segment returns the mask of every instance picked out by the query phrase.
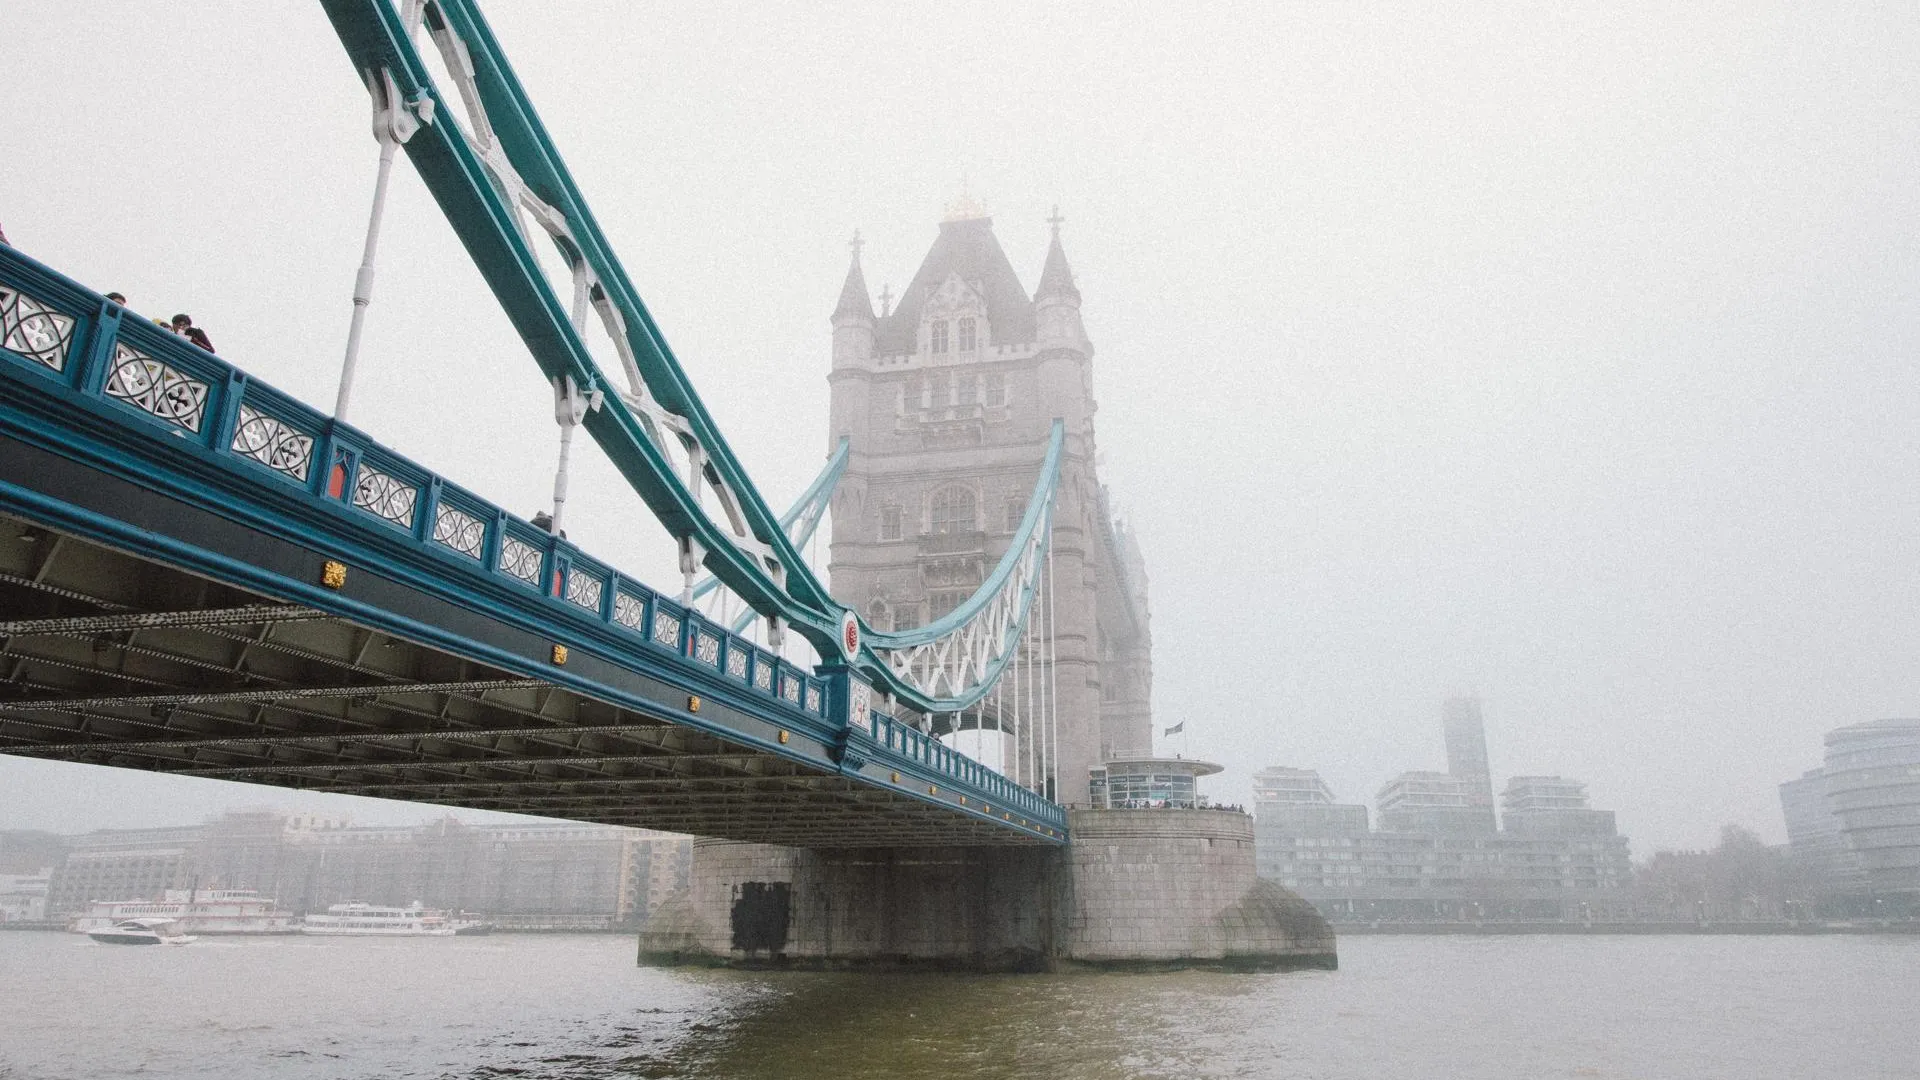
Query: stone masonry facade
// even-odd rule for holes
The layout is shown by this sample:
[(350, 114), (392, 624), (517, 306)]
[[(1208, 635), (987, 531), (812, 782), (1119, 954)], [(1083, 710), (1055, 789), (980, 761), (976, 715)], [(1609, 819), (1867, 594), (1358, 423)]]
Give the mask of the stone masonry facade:
[(1027, 507), (1055, 419), (1064, 422), (1066, 442), (1052, 541), (1055, 629), (1048, 655), (1056, 656), (1059, 761), (1048, 789), (1058, 802), (1084, 803), (1090, 769), (1114, 754), (1151, 747), (1151, 634), (1144, 561), (1129, 532), (1115, 522), (1097, 472), (1090, 343), (1081, 324), (1079, 296), (1056, 231), (1036, 292), (1029, 298), (983, 214), (965, 205), (952, 211), (898, 304), (875, 314), (856, 252), (834, 317), (829, 448), (847, 438), (851, 460), (834, 498), (830, 572), (835, 593), (880, 631), (922, 625), (950, 611), (974, 592), (1004, 553)]

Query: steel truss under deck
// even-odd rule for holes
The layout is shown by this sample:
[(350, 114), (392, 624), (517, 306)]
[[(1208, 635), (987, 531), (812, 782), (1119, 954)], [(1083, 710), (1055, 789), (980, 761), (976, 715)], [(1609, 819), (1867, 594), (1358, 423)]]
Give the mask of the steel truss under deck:
[(793, 761), (534, 678), (523, 677), (352, 623), (313, 608), (270, 600), (0, 514), (0, 685), (0, 751), (19, 755), (480, 809), (508, 811), (791, 845), (1008, 843), (1009, 833), (989, 821), (960, 818), (940, 806)]

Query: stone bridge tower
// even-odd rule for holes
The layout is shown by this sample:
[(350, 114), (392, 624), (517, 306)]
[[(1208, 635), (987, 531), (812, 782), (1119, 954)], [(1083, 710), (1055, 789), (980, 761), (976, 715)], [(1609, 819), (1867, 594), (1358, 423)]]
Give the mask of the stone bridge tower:
[(1114, 521), (1097, 470), (1091, 367), (1094, 350), (1081, 322), (1081, 298), (1061, 244), (1058, 215), (1036, 290), (1029, 297), (980, 207), (963, 198), (948, 213), (928, 253), (897, 302), (875, 314), (859, 259), (859, 241), (833, 319), (829, 447), (850, 440), (850, 461), (833, 503), (830, 573), (834, 593), (882, 631), (921, 625), (948, 613), (975, 590), (1003, 554), (1025, 511), (1056, 417), (1064, 422), (1066, 439), (1052, 543), (1059, 762), (1050, 790), (1057, 801), (1085, 804), (1089, 770), (1115, 754), (1150, 750), (1151, 654), (1145, 564), (1128, 531)]
[[(855, 241), (853, 260), (833, 316), (830, 447), (847, 437), (851, 455), (833, 502), (830, 574), (834, 594), (883, 630), (922, 624), (946, 613), (972, 593), (1005, 551), (1031, 494), (1055, 417), (1065, 425), (1063, 473), (1053, 535), (1058, 762), (1052, 796), (1087, 808), (1091, 767), (1121, 756), (1147, 758), (1150, 744), (1151, 643), (1144, 562), (1126, 530), (1114, 523), (1096, 468), (1090, 346), (1055, 215), (1052, 242), (1033, 295), (1026, 293), (983, 212), (964, 201), (952, 209), (897, 306), (873, 309)], [(1312, 906), (1255, 873), (1252, 822), (1245, 814), (1198, 808), (1084, 809), (1069, 812), (1070, 846), (800, 849), (696, 839), (690, 888), (668, 901), (639, 934), (643, 963), (791, 964), (834, 968), (927, 967), (978, 970), (1199, 967), (1253, 970), (1335, 966), (1334, 936)]]

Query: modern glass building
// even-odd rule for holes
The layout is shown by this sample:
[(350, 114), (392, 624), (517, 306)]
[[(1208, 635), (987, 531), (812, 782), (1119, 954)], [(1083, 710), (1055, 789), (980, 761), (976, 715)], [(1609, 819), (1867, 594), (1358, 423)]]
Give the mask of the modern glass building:
[(1887, 719), (1835, 729), (1826, 736), (1826, 763), (1821, 773), (1825, 781), (1827, 805), (1834, 816), (1870, 892), (1920, 898), (1920, 719)]
[(1178, 758), (1132, 757), (1112, 760), (1092, 770), (1089, 787), (1090, 805), (1096, 809), (1131, 809), (1198, 808), (1201, 804), (1197, 788), (1197, 777), (1220, 773), (1224, 767), (1214, 763)]

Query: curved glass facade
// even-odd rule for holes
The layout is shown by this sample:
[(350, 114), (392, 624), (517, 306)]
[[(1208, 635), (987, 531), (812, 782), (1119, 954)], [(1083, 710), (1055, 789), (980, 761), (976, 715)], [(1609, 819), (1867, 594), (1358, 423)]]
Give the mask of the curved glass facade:
[(1827, 800), (1865, 874), (1867, 887), (1876, 892), (1920, 892), (1920, 719), (1891, 719), (1839, 728), (1826, 737)]

